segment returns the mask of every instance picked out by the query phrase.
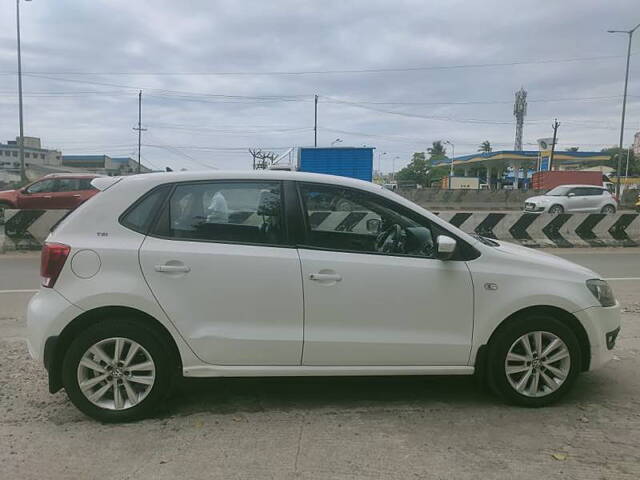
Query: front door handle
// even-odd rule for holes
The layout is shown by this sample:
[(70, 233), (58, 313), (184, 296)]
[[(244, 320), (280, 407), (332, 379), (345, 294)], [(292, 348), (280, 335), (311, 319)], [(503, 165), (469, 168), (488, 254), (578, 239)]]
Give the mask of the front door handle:
[(154, 269), (158, 272), (169, 273), (187, 273), (191, 271), (190, 267), (183, 265), (170, 265), (164, 264), (166, 265), (156, 265)]
[(82, 197), (81, 196), (80, 194), (74, 194), (73, 197), (78, 198)]
[(46, 195), (42, 197), (45, 199), (50, 199), (53, 197), (49, 195)]
[(342, 280), (342, 275), (335, 273), (313, 273), (309, 275), (309, 279), (314, 281), (325, 282), (337, 282)]

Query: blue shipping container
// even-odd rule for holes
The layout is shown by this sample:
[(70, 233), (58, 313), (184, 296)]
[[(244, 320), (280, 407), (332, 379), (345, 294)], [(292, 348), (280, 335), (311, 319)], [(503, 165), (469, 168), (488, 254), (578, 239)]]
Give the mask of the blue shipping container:
[(373, 148), (369, 147), (348, 147), (324, 148), (300, 147), (298, 153), (298, 170), (304, 172), (319, 173), (349, 177), (368, 181), (372, 181), (373, 175)]

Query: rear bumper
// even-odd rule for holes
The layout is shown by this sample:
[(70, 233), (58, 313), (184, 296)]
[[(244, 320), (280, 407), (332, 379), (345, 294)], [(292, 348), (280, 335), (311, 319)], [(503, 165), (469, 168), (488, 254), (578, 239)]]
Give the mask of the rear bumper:
[(604, 365), (613, 358), (613, 351), (618, 334), (620, 330), (620, 310), (619, 303), (612, 307), (591, 307), (575, 313), (574, 314), (585, 328), (588, 336), (591, 349), (591, 356), (589, 370), (594, 370)]
[(83, 311), (72, 304), (52, 288), (42, 288), (29, 302), (27, 310), (27, 329), (28, 333), (27, 340), (30, 355), (35, 359), (43, 361), (50, 360), (52, 349), (51, 343), (45, 348), (47, 341), (50, 337), (57, 337), (66, 325), (67, 325)]

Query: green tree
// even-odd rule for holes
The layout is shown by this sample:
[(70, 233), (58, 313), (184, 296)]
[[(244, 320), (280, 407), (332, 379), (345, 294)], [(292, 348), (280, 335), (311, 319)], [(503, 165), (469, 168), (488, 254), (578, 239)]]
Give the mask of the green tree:
[(479, 152), (486, 153), (492, 152), (492, 147), (489, 141), (488, 140), (484, 140), (479, 146), (477, 151)]
[(621, 155), (621, 175), (625, 176), (627, 160), (627, 154), (629, 161), (629, 167), (628, 171), (629, 175), (640, 175), (640, 158), (635, 157), (632, 149), (627, 149), (625, 148), (621, 149), (617, 147), (613, 147), (600, 150), (603, 152), (609, 154), (609, 160), (604, 163), (604, 165), (617, 169), (618, 155)]
[(433, 165), (433, 161), (437, 160), (441, 160), (446, 158), (446, 151), (441, 141), (434, 141), (431, 148), (430, 146), (427, 150), (430, 156), (429, 160), (431, 165)]
[(565, 151), (570, 152), (578, 152), (579, 148), (580, 147), (570, 147)]
[(396, 179), (400, 181), (411, 182), (421, 185), (427, 185), (428, 179), (429, 166), (428, 166), (424, 152), (415, 152), (412, 157), (410, 163), (396, 174)]

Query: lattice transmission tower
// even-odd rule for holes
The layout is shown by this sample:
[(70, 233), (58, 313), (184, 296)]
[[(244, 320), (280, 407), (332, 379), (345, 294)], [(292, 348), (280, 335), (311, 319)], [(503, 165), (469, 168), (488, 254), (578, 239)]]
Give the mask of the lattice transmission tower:
[(518, 151), (522, 151), (522, 144), (523, 130), (524, 118), (527, 113), (527, 91), (522, 88), (515, 93), (514, 114), (516, 118), (516, 128), (515, 137), (514, 150)]

